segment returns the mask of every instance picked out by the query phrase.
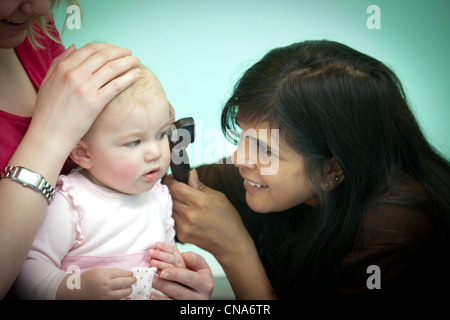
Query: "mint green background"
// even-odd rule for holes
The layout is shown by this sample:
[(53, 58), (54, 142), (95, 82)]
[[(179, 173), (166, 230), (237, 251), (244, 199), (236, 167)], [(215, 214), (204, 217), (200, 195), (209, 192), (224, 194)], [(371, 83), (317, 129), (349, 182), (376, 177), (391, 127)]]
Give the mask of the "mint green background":
[[(270, 49), (306, 39), (329, 39), (342, 42), (377, 58), (393, 68), (404, 84), (412, 107), (426, 135), (435, 147), (450, 159), (450, 111), (448, 99), (450, 78), (450, 0), (444, 0), (318, 0), (314, 1), (294, 0), (173, 0), (143, 1), (79, 0), (83, 16), (81, 28), (72, 30), (66, 29), (62, 35), (64, 45), (68, 46), (73, 43), (78, 47), (93, 41), (108, 42), (131, 49), (159, 78), (171, 103), (175, 106), (177, 118), (193, 116), (200, 125), (195, 144), (190, 147), (190, 158), (194, 165), (213, 161), (232, 152), (220, 132), (219, 118), (221, 109), (236, 81), (244, 71)], [(381, 30), (369, 30), (366, 26), (366, 21), (371, 14), (366, 13), (367, 7), (373, 4), (379, 5), (381, 12)], [(64, 24), (66, 6), (55, 9), (55, 20), (60, 32)]]
[[(188, 148), (191, 162), (195, 165), (216, 160), (232, 151), (220, 131), (220, 111), (232, 88), (243, 72), (272, 48), (307, 39), (328, 39), (342, 42), (377, 58), (393, 68), (405, 86), (412, 107), (426, 135), (435, 147), (450, 159), (450, 110), (448, 101), (450, 77), (450, 0), (306, 0), (161, 0), (155, 1), (79, 0), (83, 15), (81, 30), (65, 30), (62, 36), (64, 45), (68, 46), (73, 43), (78, 47), (93, 41), (107, 42), (130, 48), (159, 78), (171, 103), (175, 106), (177, 118), (193, 116), (199, 126), (195, 143)], [(370, 30), (365, 26), (370, 14), (366, 13), (367, 7), (374, 4), (381, 8), (381, 30)], [(181, 250), (194, 250), (203, 255), (211, 266), (215, 277), (224, 276), (223, 270), (211, 255), (195, 247), (184, 245)], [(61, 7), (54, 11), (57, 26), (62, 32), (66, 7)], [(225, 297), (233, 297), (228, 286), (216, 286), (215, 292), (224, 292)]]

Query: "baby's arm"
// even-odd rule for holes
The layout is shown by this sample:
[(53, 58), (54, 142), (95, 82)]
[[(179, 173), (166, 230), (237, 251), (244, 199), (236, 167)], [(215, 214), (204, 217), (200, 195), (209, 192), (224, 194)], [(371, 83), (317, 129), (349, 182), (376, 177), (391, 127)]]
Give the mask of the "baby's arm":
[(174, 246), (170, 245), (160, 242), (156, 243), (156, 244), (154, 249), (149, 249), (149, 255), (151, 256), (151, 260), (150, 265), (157, 268), (159, 270), (163, 270), (169, 268), (185, 268), (186, 266), (183, 258), (181, 254), (178, 249)]

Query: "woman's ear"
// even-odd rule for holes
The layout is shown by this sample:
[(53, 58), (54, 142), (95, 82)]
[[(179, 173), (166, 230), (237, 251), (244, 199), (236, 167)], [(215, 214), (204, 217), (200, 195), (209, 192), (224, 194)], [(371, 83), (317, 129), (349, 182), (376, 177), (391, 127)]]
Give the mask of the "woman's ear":
[(89, 157), (88, 147), (86, 143), (84, 141), (80, 140), (70, 154), (70, 158), (76, 163), (85, 169), (90, 169), (92, 166), (92, 160), (90, 156)]
[(325, 190), (330, 191), (334, 189), (343, 181), (345, 177), (341, 168), (335, 157), (331, 158), (325, 162), (323, 169), (323, 175), (324, 177), (323, 186)]

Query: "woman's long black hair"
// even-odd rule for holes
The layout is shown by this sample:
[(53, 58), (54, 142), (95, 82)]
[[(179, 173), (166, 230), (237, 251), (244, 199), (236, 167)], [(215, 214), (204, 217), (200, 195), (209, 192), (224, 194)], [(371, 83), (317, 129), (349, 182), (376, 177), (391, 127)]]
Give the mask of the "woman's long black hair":
[[(448, 252), (448, 238), (450, 206), (450, 163), (428, 143), (408, 105), (400, 80), (387, 66), (375, 59), (337, 42), (322, 40), (301, 42), (272, 50), (246, 72), (237, 84), (222, 113), (222, 130), (226, 133), (237, 128), (237, 120), (252, 124), (261, 121), (268, 121), (270, 127), (279, 129), (281, 138), (306, 159), (306, 171), (321, 202), (312, 218), (275, 246), (273, 240), (280, 238), (279, 231), (271, 223), (262, 233), (266, 240), (262, 245), (272, 250), (265, 258), (273, 265), (291, 264), (280, 269), (287, 271), (273, 284), (279, 293), (294, 280), (303, 285), (297, 289), (309, 292), (333, 292), (338, 284), (339, 265), (343, 256), (351, 247), (364, 213), (376, 204), (382, 195), (390, 192), (394, 188), (396, 173), (403, 172), (421, 184), (438, 211), (444, 248)], [(325, 162), (332, 157), (336, 159), (343, 171), (345, 180), (330, 193), (323, 188), (324, 178), (321, 170)], [(411, 195), (383, 201), (396, 201), (403, 205), (414, 206), (416, 201)]]

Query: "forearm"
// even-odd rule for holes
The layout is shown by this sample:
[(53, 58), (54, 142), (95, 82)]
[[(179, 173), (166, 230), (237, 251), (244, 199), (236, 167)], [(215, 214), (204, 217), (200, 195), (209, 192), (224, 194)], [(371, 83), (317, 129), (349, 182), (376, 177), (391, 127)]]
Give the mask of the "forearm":
[[(46, 199), (42, 194), (9, 179), (5, 178), (0, 180), (0, 252), (1, 256), (0, 263), (0, 297), (4, 297), (13, 282), (24, 262), (34, 237), (40, 225), (45, 214), (48, 203)], [(34, 171), (45, 177), (50, 184), (54, 187), (57, 178), (65, 159), (60, 150), (51, 152), (48, 146), (43, 143), (39, 143), (36, 139), (28, 139), (25, 137), (8, 164), (15, 166), (19, 165)]]
[(255, 299), (260, 300), (264, 300), (277, 299), (277, 298), (257, 252), (256, 248), (251, 240), (248, 244), (239, 246), (238, 252), (231, 252), (227, 255), (216, 257), (224, 270), (231, 285), (237, 299), (244, 300), (251, 300)]

